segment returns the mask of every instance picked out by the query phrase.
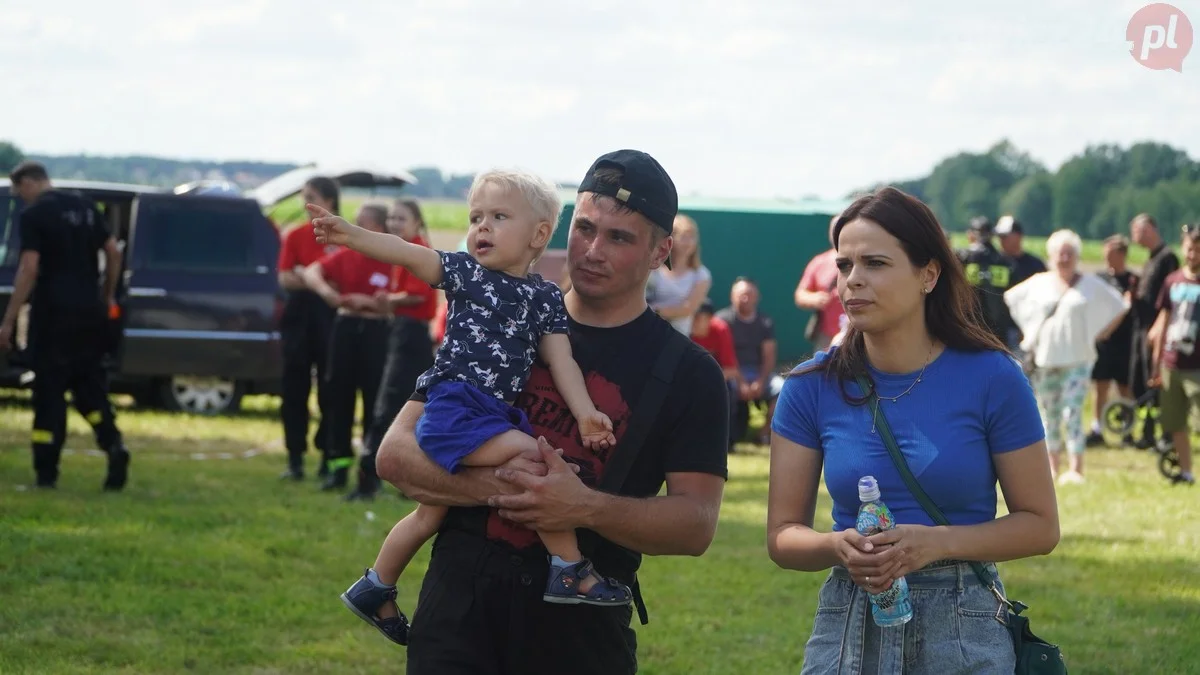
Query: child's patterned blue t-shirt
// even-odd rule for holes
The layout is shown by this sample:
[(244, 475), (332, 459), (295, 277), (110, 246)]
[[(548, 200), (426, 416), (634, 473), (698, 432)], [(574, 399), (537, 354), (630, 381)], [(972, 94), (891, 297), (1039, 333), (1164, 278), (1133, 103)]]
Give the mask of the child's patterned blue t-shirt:
[(439, 251), (443, 267), (443, 279), (436, 287), (445, 291), (448, 305), (444, 340), (437, 353), (434, 365), (417, 379), (417, 389), (426, 390), (439, 381), (451, 380), (465, 382), (502, 401), (511, 402), (526, 384), (542, 337), (551, 333), (568, 333), (568, 320), (561, 291), (556, 285), (535, 274), (520, 278), (485, 268), (467, 253)]

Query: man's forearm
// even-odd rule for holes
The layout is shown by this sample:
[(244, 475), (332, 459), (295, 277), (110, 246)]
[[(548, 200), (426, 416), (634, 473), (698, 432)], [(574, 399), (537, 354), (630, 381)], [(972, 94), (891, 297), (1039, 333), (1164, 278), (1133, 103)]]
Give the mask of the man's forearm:
[(418, 446), (413, 430), (424, 406), (410, 401), (401, 410), (381, 442), (376, 458), (376, 470), (379, 477), (393, 484), (407, 496), (423, 504), (450, 506), (477, 506), (486, 504), (489, 497), (507, 492), (495, 477), (495, 469), (490, 467), (473, 468), (467, 466), (453, 475), (431, 460)]
[(19, 268), (14, 283), (14, 289), (3, 317), (3, 323), (12, 325), (21, 309), (26, 304), (36, 282), (37, 269), (23, 264)]
[(298, 290), (307, 288), (302, 276), (294, 270), (280, 270), (278, 273), (278, 279), (280, 286), (286, 290)]
[(116, 292), (121, 274), (121, 257), (119, 251), (114, 256), (112, 252), (108, 252), (106, 262), (104, 293), (105, 300), (111, 303), (115, 301)]
[(701, 555), (707, 550), (715, 533), (718, 506), (710, 506), (688, 495), (674, 495), (639, 498), (619, 496), (593, 490), (589, 499), (588, 520), (581, 526), (591, 529), (612, 542), (647, 555)]

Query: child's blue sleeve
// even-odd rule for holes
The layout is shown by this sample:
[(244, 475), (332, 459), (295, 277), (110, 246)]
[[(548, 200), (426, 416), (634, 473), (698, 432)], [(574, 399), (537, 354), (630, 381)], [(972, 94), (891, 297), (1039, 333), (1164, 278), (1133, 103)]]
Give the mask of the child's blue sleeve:
[(985, 428), (990, 451), (994, 454), (1009, 452), (1029, 446), (1045, 438), (1044, 428), (1032, 388), (1019, 363), (1010, 355), (997, 352), (994, 359), (989, 362), (991, 372), (986, 374), (988, 382), (984, 415)]
[(446, 291), (446, 295), (453, 295), (461, 291), (465, 285), (471, 282), (476, 276), (476, 269), (482, 269), (478, 262), (473, 259), (467, 252), (439, 251), (443, 269), (442, 281), (432, 287)]
[(541, 320), (541, 335), (558, 334), (567, 334), (569, 330), (569, 322), (561, 289), (555, 284), (546, 281), (539, 298), (539, 313)]

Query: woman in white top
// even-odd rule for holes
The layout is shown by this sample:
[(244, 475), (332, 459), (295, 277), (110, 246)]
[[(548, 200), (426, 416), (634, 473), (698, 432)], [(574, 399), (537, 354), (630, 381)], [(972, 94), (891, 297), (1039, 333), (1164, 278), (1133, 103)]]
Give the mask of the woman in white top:
[(1005, 292), (1004, 297), (1011, 314), (1024, 336), (1020, 346), (1033, 360), (1035, 367), (1031, 379), (1045, 429), (1052, 471), (1057, 476), (1059, 454), (1065, 444), (1070, 460), (1069, 470), (1058, 478), (1060, 484), (1082, 482), (1085, 440), (1082, 417), (1091, 369), (1097, 357), (1096, 342), (1105, 339), (1118, 325), (1128, 310), (1128, 303), (1116, 290), (1093, 274), (1081, 273), (1078, 268), (1082, 242), (1078, 235), (1069, 230), (1058, 230), (1047, 239), (1047, 255), (1052, 269), (1033, 276)]
[(699, 234), (696, 222), (688, 216), (681, 214), (674, 219), (672, 236), (671, 269), (660, 267), (653, 271), (647, 290), (649, 305), (661, 316), (666, 319), (680, 332), (690, 336), (693, 316), (705, 299), (712, 285), (711, 272), (701, 264)]

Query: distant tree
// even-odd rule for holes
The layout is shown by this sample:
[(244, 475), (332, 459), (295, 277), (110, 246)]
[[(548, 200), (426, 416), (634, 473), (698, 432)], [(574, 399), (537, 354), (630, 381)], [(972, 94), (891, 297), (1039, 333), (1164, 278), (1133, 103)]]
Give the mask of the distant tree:
[(1053, 175), (1044, 170), (1023, 178), (1011, 187), (999, 201), (999, 215), (1011, 214), (1020, 222), (1028, 234), (1047, 235), (1053, 231)]
[(26, 158), (21, 150), (14, 143), (7, 141), (0, 141), (0, 170), (5, 176), (22, 161)]

